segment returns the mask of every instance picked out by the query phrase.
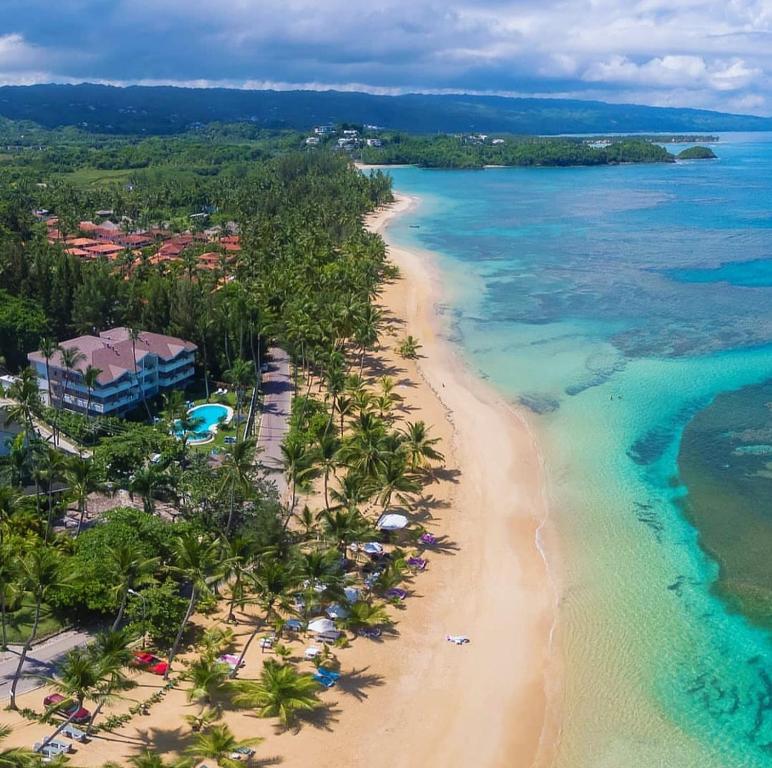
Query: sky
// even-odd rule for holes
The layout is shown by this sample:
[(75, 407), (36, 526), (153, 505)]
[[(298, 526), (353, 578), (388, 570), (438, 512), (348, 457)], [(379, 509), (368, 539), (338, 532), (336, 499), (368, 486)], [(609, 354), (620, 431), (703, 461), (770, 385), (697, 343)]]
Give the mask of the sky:
[(60, 0), (0, 0), (0, 84), (29, 84), (43, 82), (99, 82), (259, 88), (332, 88), (380, 93), (429, 92), (465, 92), (583, 98), (666, 106), (687, 106), (772, 116), (772, 0), (376, 0)]

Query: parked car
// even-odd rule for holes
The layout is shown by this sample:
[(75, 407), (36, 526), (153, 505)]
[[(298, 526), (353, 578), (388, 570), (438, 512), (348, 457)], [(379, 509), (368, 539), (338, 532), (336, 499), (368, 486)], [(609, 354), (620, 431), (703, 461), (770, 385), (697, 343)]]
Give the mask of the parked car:
[(132, 665), (144, 669), (154, 674), (161, 676), (165, 674), (168, 667), (168, 663), (162, 659), (149, 652), (141, 651), (135, 651), (133, 655)]
[(71, 722), (79, 724), (85, 723), (89, 721), (91, 717), (91, 712), (82, 707), (78, 707), (77, 703), (69, 703), (62, 694), (55, 693), (47, 696), (43, 699), (43, 705), (47, 708), (52, 708), (61, 715), (71, 719)]

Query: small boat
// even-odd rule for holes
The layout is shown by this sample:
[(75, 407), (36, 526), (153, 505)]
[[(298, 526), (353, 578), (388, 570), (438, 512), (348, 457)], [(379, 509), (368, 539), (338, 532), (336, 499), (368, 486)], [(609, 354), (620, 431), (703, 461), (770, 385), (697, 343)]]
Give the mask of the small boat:
[(420, 225), (414, 224), (409, 225), (410, 228), (420, 228)]

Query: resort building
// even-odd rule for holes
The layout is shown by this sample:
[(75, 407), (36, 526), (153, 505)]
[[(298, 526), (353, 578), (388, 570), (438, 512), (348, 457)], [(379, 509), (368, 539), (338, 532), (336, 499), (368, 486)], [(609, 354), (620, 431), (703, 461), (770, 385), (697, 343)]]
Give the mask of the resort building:
[[(138, 406), (143, 399), (148, 399), (167, 389), (183, 387), (194, 377), (196, 344), (175, 337), (141, 331), (133, 341), (129, 328), (121, 327), (101, 332), (98, 337), (89, 335), (77, 337), (60, 343), (60, 349), (77, 349), (80, 358), (73, 369), (65, 368), (61, 352), (57, 350), (48, 362), (49, 382), (45, 357), (38, 351), (28, 354), (28, 360), (37, 373), (42, 397), (47, 400), (50, 386), (52, 405), (91, 415), (120, 415)], [(100, 370), (94, 386), (89, 391), (83, 375), (90, 365)]]

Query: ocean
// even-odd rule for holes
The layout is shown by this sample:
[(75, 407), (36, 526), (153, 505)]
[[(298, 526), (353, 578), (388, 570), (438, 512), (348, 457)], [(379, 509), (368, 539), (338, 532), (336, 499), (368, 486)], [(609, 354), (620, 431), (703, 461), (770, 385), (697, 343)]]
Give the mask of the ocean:
[(421, 197), (421, 206), (392, 224), (389, 235), (400, 244), (435, 251), (445, 289), (449, 337), (476, 371), (531, 415), (545, 459), (551, 519), (560, 546), (551, 563), (561, 585), (557, 649), (565, 670), (560, 700), (561, 738), (556, 768), (754, 768), (772, 765), (772, 135), (724, 135), (714, 148), (719, 160), (593, 168), (488, 169), (481, 171), (390, 170), (397, 191)]

